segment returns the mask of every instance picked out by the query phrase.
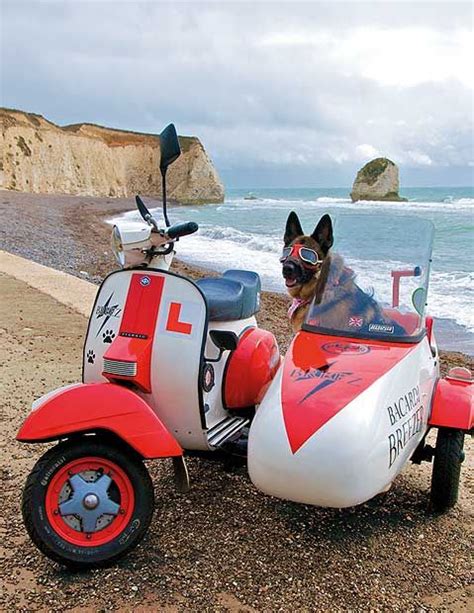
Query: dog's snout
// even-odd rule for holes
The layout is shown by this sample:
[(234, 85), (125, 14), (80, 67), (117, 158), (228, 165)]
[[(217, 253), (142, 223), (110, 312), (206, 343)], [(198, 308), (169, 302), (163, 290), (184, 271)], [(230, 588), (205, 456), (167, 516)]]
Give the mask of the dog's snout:
[(282, 272), (283, 276), (285, 279), (290, 278), (295, 278), (297, 277), (299, 272), (299, 268), (297, 264), (295, 262), (291, 261), (286, 261), (288, 262), (285, 262), (282, 268)]

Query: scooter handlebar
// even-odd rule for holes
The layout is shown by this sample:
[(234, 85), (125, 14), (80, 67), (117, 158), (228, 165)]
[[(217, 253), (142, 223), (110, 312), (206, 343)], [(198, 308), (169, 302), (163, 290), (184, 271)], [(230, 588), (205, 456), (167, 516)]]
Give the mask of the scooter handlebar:
[(169, 238), (173, 240), (182, 236), (188, 235), (194, 233), (198, 230), (199, 226), (196, 222), (181, 222), (172, 225), (167, 229), (166, 233)]

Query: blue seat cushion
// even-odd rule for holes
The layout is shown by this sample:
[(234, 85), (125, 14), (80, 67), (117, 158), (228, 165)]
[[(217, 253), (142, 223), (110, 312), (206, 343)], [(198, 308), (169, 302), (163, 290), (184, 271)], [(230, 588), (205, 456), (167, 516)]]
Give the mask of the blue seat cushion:
[(260, 307), (261, 282), (258, 274), (252, 271), (234, 269), (225, 271), (222, 277), (241, 282), (244, 286), (245, 311), (251, 314), (246, 316), (250, 316), (258, 311)]
[(210, 321), (232, 321), (250, 317), (259, 309), (260, 281), (258, 275), (249, 271), (227, 271), (222, 278), (203, 278), (196, 282), (206, 298)]

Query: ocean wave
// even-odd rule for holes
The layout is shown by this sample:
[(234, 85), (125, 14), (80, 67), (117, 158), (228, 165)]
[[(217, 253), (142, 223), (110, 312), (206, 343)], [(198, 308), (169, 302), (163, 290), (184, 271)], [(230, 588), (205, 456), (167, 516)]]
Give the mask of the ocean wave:
[(204, 225), (200, 227), (197, 237), (201, 237), (215, 241), (225, 241), (229, 243), (235, 243), (244, 246), (248, 249), (258, 251), (263, 251), (273, 253), (280, 253), (282, 247), (280, 237), (276, 235), (274, 236), (263, 234), (259, 235), (241, 231), (229, 226), (227, 227), (216, 227)]
[(449, 196), (442, 201), (445, 203), (453, 204), (470, 205), (474, 205), (474, 198), (462, 197), (464, 198), (454, 198), (453, 196)]
[(323, 196), (321, 197), (316, 198), (316, 202), (325, 203), (351, 203), (352, 201), (350, 198), (336, 197)]
[(378, 201), (362, 200), (354, 202), (347, 198), (326, 197), (322, 196), (313, 200), (281, 199), (274, 199), (266, 198), (250, 203), (242, 199), (228, 199), (221, 209), (248, 210), (254, 211), (267, 209), (274, 210), (290, 210), (295, 209), (300, 211), (309, 210), (316, 210), (321, 211), (334, 208), (334, 212), (348, 210), (352, 211), (371, 210), (384, 211), (394, 213), (420, 213), (429, 211), (436, 212), (461, 211), (472, 212), (474, 205), (474, 200), (470, 198), (460, 198), (441, 202), (412, 200), (400, 202), (396, 201)]

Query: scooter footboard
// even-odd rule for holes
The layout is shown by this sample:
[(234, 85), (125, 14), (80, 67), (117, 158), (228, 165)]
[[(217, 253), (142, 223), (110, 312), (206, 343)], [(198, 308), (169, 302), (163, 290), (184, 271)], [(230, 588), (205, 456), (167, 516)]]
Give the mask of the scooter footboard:
[(17, 440), (30, 443), (51, 441), (76, 433), (88, 433), (100, 431), (107, 431), (111, 432), (127, 443), (145, 459), (164, 457), (182, 456), (182, 448), (145, 401), (129, 389), (112, 383), (75, 384), (46, 396), (35, 403), (32, 411), (25, 421), (17, 435)]

